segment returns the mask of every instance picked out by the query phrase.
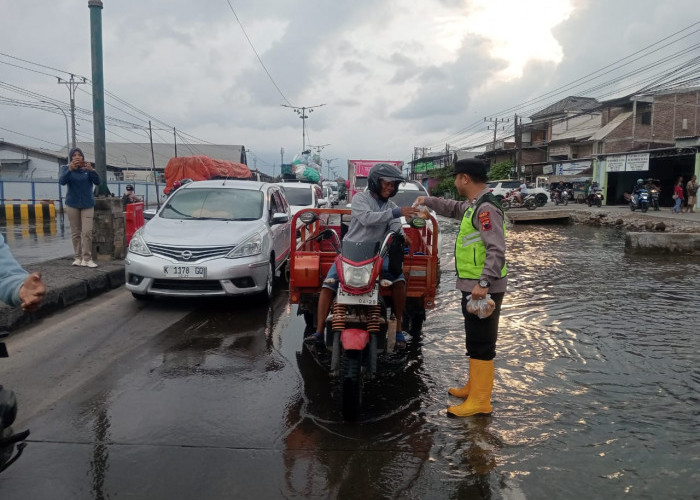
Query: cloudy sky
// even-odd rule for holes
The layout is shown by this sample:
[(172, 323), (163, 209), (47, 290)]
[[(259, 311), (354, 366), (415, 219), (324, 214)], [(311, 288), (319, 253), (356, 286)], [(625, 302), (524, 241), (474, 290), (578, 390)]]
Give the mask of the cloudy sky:
[[(323, 146), (322, 155), (342, 175), (348, 158), (410, 160), (416, 146), (436, 152), (446, 147), (477, 147), (493, 136), (483, 118), (511, 118), (515, 112), (526, 117), (568, 95), (582, 95), (604, 99), (621, 96), (656, 81), (700, 55), (700, 14), (696, 0), (415, 0), (356, 0), (352, 2), (302, 0), (104, 0), (102, 23), (108, 142), (148, 142), (147, 120), (153, 120), (155, 142), (172, 142), (172, 126), (184, 134), (178, 141), (244, 145), (249, 149), (249, 164), (269, 173), (280, 164), (282, 147), (286, 163), (302, 150), (302, 119), (286, 106), (321, 106), (308, 115), (306, 145)], [(65, 144), (65, 121), (55, 105), (68, 109), (68, 89), (56, 82), (70, 73), (92, 79), (88, 0), (35, 0), (31, 2), (4, 2), (0, 22), (0, 137), (9, 142), (56, 150)], [(90, 83), (78, 87), (78, 141), (92, 141)]]

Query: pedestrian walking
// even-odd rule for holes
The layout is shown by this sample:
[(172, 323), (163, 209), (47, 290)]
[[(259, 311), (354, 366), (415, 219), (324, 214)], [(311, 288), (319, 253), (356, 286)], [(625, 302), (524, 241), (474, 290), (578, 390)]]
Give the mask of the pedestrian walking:
[(681, 210), (681, 205), (684, 199), (683, 192), (682, 181), (682, 177), (679, 177), (678, 181), (674, 187), (674, 191), (673, 198), (675, 203), (673, 209), (672, 208), (673, 213), (679, 214)]
[[(497, 200), (487, 186), (487, 164), (474, 158), (456, 161), (454, 184), (461, 196), (466, 197), (466, 201), (449, 200), (433, 196), (418, 197), (416, 203), (431, 208), (440, 215), (461, 220), (460, 226), (455, 245), (455, 259), (457, 275), (456, 287), (463, 293), (461, 301), (466, 335), (466, 353), (469, 358), (469, 372), (466, 384), (460, 388), (450, 388), (448, 393), (466, 400), (462, 404), (448, 407), (448, 414), (461, 417), (492, 412), (491, 397), (494, 379), (494, 362), (501, 305), (507, 286), (505, 227), (503, 212)], [(488, 293), (496, 306), (490, 316), (482, 318), (467, 309), (469, 295), (474, 300), (486, 298)]]
[(686, 185), (687, 199), (686, 212), (694, 213), (694, 209), (697, 202), (697, 191), (700, 186), (697, 181), (697, 177), (695, 174), (691, 179)]
[(100, 178), (91, 163), (85, 162), (84, 155), (80, 148), (72, 148), (69, 154), (69, 164), (62, 166), (59, 181), (61, 185), (66, 185), (68, 189), (65, 200), (66, 209), (71, 227), (74, 257), (73, 266), (98, 267), (92, 258), (92, 235), (95, 199), (94, 201), (93, 186), (100, 185)]

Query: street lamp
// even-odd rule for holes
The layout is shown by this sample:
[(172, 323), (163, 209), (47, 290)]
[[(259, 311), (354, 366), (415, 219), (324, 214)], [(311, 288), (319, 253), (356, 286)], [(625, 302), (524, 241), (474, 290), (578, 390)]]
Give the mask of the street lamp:
[[(70, 149), (69, 128), (67, 115), (63, 109), (55, 103), (46, 100), (42, 100), (39, 102), (52, 105), (56, 107), (63, 115), (65, 120), (66, 128), (66, 156), (68, 156)], [(70, 158), (68, 158), (68, 163), (70, 163)]]

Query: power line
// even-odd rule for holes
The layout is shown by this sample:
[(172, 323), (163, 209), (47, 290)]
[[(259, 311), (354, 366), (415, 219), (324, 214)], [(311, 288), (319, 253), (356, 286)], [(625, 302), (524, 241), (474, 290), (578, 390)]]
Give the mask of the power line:
[(273, 85), (284, 100), (291, 108), (293, 105), (287, 98), (281, 90), (271, 75), (258, 53), (248, 35), (244, 27), (232, 5), (230, 1), (226, 0), (244, 35), (255, 55)]

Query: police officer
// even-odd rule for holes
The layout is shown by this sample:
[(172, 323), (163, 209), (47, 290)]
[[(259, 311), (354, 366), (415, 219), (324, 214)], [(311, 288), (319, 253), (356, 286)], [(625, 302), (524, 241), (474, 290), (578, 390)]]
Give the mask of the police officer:
[[(455, 246), (455, 257), (457, 276), (456, 286), (462, 293), (462, 310), (465, 320), (466, 346), (469, 359), (469, 374), (467, 383), (462, 388), (450, 388), (448, 393), (466, 400), (462, 404), (448, 407), (448, 414), (461, 417), (479, 414), (490, 414), (492, 410), (491, 399), (494, 377), (494, 361), (501, 305), (507, 285), (505, 254), (505, 225), (503, 213), (500, 205), (487, 186), (487, 166), (485, 162), (475, 159), (464, 159), (456, 162), (454, 183), (458, 193), (468, 201), (449, 200), (436, 197), (419, 197), (415, 203), (426, 205), (440, 215), (462, 220)], [(466, 307), (469, 294), (474, 299), (484, 299), (489, 293), (496, 305), (491, 315), (482, 319), (477, 315), (469, 313)]]

